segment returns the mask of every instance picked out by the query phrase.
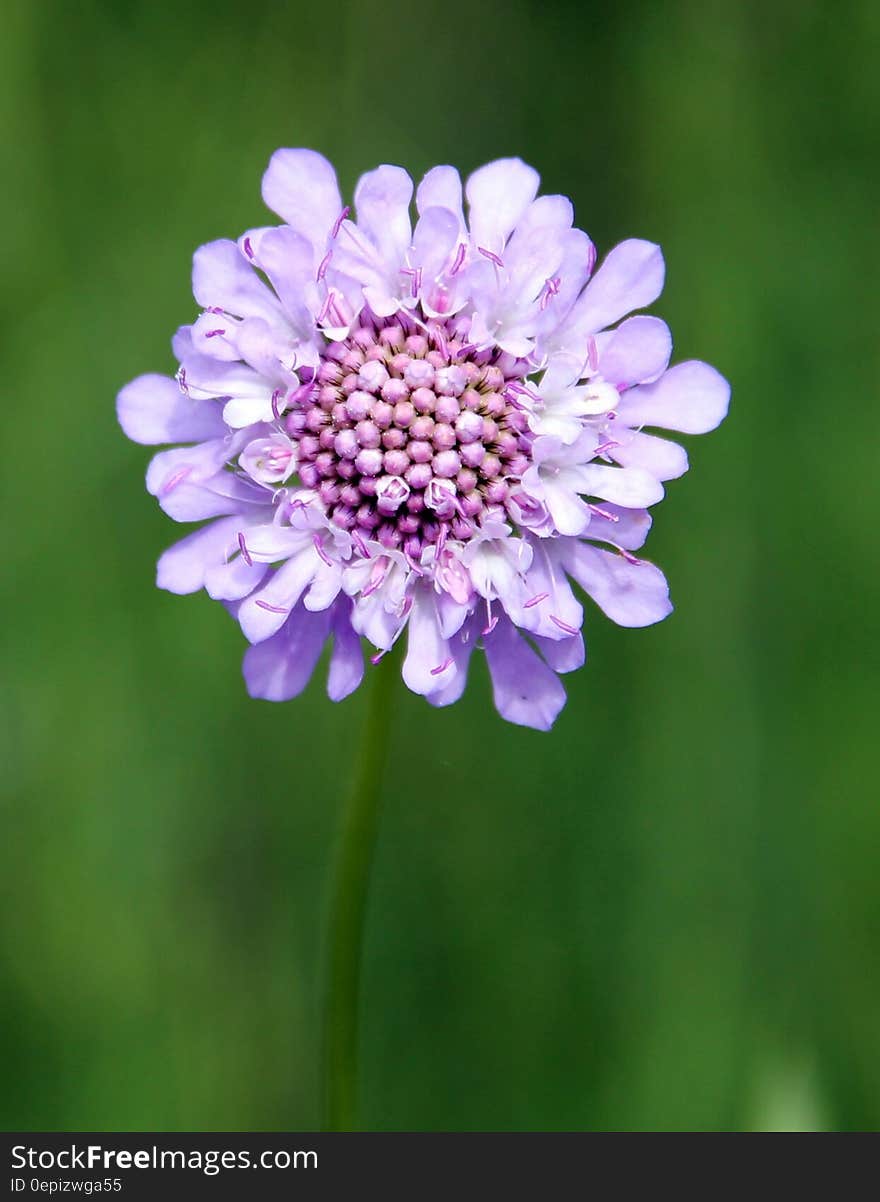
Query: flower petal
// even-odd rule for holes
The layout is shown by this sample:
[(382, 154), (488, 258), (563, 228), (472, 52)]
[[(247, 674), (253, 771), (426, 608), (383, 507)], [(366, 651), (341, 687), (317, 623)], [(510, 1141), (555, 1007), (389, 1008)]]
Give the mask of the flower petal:
[(191, 398), (183, 393), (176, 380), (159, 374), (146, 374), (137, 378), (122, 388), (117, 397), (117, 416), (124, 433), (133, 441), (147, 445), (187, 442), (198, 442), (222, 436), (225, 432), (221, 407), (212, 401)]
[(376, 647), (385, 651), (389, 650), (398, 637), (405, 622), (405, 618), (398, 610), (386, 608), (381, 594), (377, 593), (365, 598), (361, 596), (357, 598), (352, 621), (354, 628)]
[(539, 184), (539, 174), (517, 157), (494, 161), (478, 169), (467, 180), (466, 193), (469, 204), (469, 223), (474, 245), (498, 254), (503, 251), (506, 241), (536, 194)]
[(236, 545), (236, 533), (242, 523), (236, 515), (212, 522), (188, 535), (175, 543), (165, 551), (158, 560), (156, 582), (158, 587), (177, 594), (190, 594), (204, 587), (207, 572), (215, 565), (224, 563), (227, 555)]
[(413, 190), (413, 183), (407, 172), (397, 166), (383, 165), (361, 177), (356, 187), (354, 197), (358, 228), (367, 234), (380, 253), (388, 269), (395, 270), (400, 266), (410, 242), (412, 232), (409, 211)]
[(242, 602), (238, 615), (243, 632), (250, 642), (257, 643), (268, 639), (282, 627), (315, 574), (318, 558), (312, 549), (308, 548), (291, 557), (273, 573), (265, 585)]
[(562, 535), (575, 535), (581, 533), (589, 523), (589, 509), (577, 492), (566, 484), (549, 479), (543, 482), (544, 501), (556, 529)]
[(568, 572), (609, 617), (619, 625), (627, 627), (642, 627), (662, 620), (672, 611), (667, 583), (663, 574), (656, 566), (646, 561), (634, 562), (620, 555), (591, 546), (586, 543), (571, 539), (565, 550), (565, 565)]
[(708, 364), (698, 361), (687, 361), (672, 367), (655, 383), (631, 389), (622, 396), (618, 409), (621, 420), (632, 426), (645, 425), (672, 429), (691, 434), (705, 433), (717, 427), (727, 414), (730, 396), (730, 386), (724, 377)]
[(235, 242), (224, 238), (201, 246), (195, 253), (193, 259), (192, 286), (195, 299), (204, 309), (217, 308), (239, 317), (258, 316), (270, 321), (278, 319), (278, 304), (271, 292), (254, 271), (250, 263)]
[(624, 321), (614, 332), (599, 358), (598, 369), (603, 378), (619, 387), (626, 387), (656, 380), (667, 368), (672, 348), (672, 338), (667, 324), (658, 318), (649, 316), (636, 316)]
[(147, 490), (158, 499), (162, 510), (177, 521), (194, 521), (236, 513), (271, 502), (271, 493), (242, 478), (223, 470), (223, 464), (239, 450), (235, 443), (227, 439), (216, 439), (196, 446), (175, 448), (155, 454), (148, 467), (146, 477)]
[(267, 206), (282, 217), (293, 229), (307, 237), (317, 249), (323, 249), (334, 225), (342, 210), (342, 203), (334, 169), (327, 159), (313, 150), (284, 148), (276, 151), (272, 156), (262, 182), (262, 197)]
[(564, 688), (556, 675), (533, 649), (524, 641), (510, 622), (502, 617), (491, 634), (485, 636), (485, 648), (491, 676), (495, 706), (502, 717), (513, 723), (540, 730), (549, 730), (564, 705), (566, 697)]
[(585, 536), (591, 540), (605, 541), (627, 550), (636, 550), (644, 544), (652, 524), (652, 517), (645, 509), (630, 509), (606, 502), (600, 507), (592, 507), (589, 526)]
[[(244, 363), (218, 360), (194, 351), (189, 344), (182, 357), (181, 384), (187, 394), (195, 399), (232, 398), (265, 402), (268, 413), (266, 420), (272, 420), (273, 415), (270, 402), (272, 387), (264, 375)], [(258, 322), (243, 322), (236, 333), (237, 339), (243, 330), (252, 328), (255, 323), (257, 328), (264, 329), (264, 324)]]
[[(438, 690), (438, 670), (451, 658), (449, 644), (442, 636), (433, 591), (427, 588), (415, 588), (407, 626), (407, 651), (402, 670), (403, 678), (408, 688), (417, 693), (427, 695)], [(451, 673), (454, 669), (454, 662), (444, 670)]]
[(533, 640), (545, 661), (552, 670), (557, 673), (567, 673), (578, 669), (583, 666), (586, 659), (586, 651), (582, 635), (579, 631), (576, 635), (561, 639), (546, 638), (536, 635), (532, 635)]
[(652, 505), (662, 500), (664, 493), (663, 485), (647, 472), (639, 468), (612, 467), (599, 464), (588, 464), (581, 470), (584, 493), (611, 501), (626, 507), (640, 508)]
[(621, 441), (620, 445), (610, 448), (607, 454), (623, 467), (636, 467), (646, 471), (660, 481), (665, 481), (678, 478), (687, 472), (689, 464), (686, 450), (678, 444), (663, 438), (638, 431), (620, 435)]
[[(548, 297), (545, 308), (538, 321), (541, 328), (547, 351), (551, 351), (555, 343), (555, 330), (563, 323), (573, 304), (589, 277), (595, 262), (595, 248), (589, 237), (577, 228), (566, 231), (561, 238), (561, 258), (557, 274), (556, 291)], [(583, 363), (584, 355), (579, 355), (579, 366)]]
[(227, 562), (210, 565), (205, 574), (205, 587), (209, 596), (216, 600), (233, 601), (242, 599), (258, 587), (268, 570), (268, 565), (260, 563), (248, 563), (240, 553)]
[(342, 569), (339, 563), (334, 562), (330, 566), (322, 562), (320, 566), (316, 566), (315, 575), (304, 597), (304, 604), (307, 609), (315, 611), (327, 608), (331, 605), (340, 592), (342, 583)]
[(300, 530), (268, 521), (263, 524), (253, 527), (247, 531), (246, 537), (248, 552), (253, 559), (268, 563), (279, 561), (290, 557), (307, 546), (309, 539), (308, 534)]
[(457, 633), (449, 642), (450, 652), (453, 662), (436, 676), (441, 685), (425, 697), (431, 705), (440, 708), (455, 703), (462, 695), (466, 686), (469, 664), (472, 652), (476, 644), (478, 632), (478, 623), (471, 619), (467, 628)]
[[(575, 597), (555, 550), (555, 539), (530, 538), (534, 556), (525, 578), (527, 596), (526, 603), (516, 618), (517, 624), (533, 633), (551, 640), (561, 640), (571, 636), (571, 631), (581, 628), (583, 617), (582, 607)], [(529, 605), (536, 598), (542, 598)]]
[(287, 620), (282, 629), (271, 638), (247, 649), (243, 662), (243, 672), (250, 697), (275, 701), (289, 700), (299, 694), (308, 683), (320, 656), (328, 634), (329, 614), (325, 611), (315, 614), (298, 608)]
[(177, 522), (189, 522), (233, 514), (241, 514), (254, 507), (255, 497), (253, 491), (229, 473), (223, 472), (203, 484), (184, 480), (167, 493), (161, 492), (156, 494), (163, 512)]
[(364, 676), (364, 661), (361, 640), (351, 625), (351, 605), (347, 602), (336, 607), (333, 619), (333, 646), (330, 658), (327, 686), (328, 695), (332, 701), (337, 702), (342, 700), (358, 688)]
[(630, 312), (650, 305), (662, 291), (665, 272), (664, 260), (659, 246), (639, 239), (631, 239), (620, 244), (610, 252), (573, 307), (565, 326), (569, 334), (588, 336), (611, 325)]
[(300, 336), (308, 336), (313, 329), (314, 321), (306, 303), (307, 290), (314, 282), (314, 252), (310, 242), (302, 235), (287, 227), (279, 227), (267, 232), (259, 243), (259, 265), (266, 273)]
[(425, 175), (418, 186), (416, 197), (416, 204), (419, 214), (423, 215), (429, 208), (438, 207), (451, 210), (459, 220), (459, 228), (463, 227), (462, 196), (462, 185), (458, 170), (451, 166), (442, 165), (433, 168)]
[(434, 279), (449, 262), (459, 239), (460, 228), (455, 215), (451, 210), (432, 206), (422, 213), (416, 226), (409, 258), (413, 267), (421, 268), (425, 277), (424, 284), (426, 291), (430, 292), (430, 286)]

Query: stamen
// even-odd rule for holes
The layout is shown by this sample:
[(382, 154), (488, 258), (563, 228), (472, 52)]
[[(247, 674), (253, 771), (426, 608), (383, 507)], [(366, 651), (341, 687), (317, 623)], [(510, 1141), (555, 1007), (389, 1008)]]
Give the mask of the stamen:
[(487, 625), (481, 632), (483, 636), (487, 635), (493, 631), (498, 621), (498, 617), (492, 615), (491, 606), (491, 602), (488, 597), (486, 600), (487, 621)]
[(592, 503), (588, 503), (588, 508), (597, 515), (608, 521), (615, 523), (620, 520), (619, 515), (616, 515)]
[(281, 393), (281, 389), (275, 389), (272, 394), (271, 401), (271, 406), (273, 414), (276, 420), (280, 420), (281, 415), (279, 410), (278, 403)]
[(274, 605), (261, 599), (257, 599), (255, 604), (259, 607), (269, 612), (280, 614), (286, 614), (290, 612), (289, 608)]
[(541, 312), (545, 310), (553, 298), (559, 293), (561, 285), (561, 280), (559, 276), (555, 276), (546, 280), (542, 294), (540, 305)]
[(517, 380), (511, 380), (506, 383), (505, 391), (526, 396), (537, 404), (543, 400), (537, 392)]
[(329, 315), (338, 325), (343, 326), (347, 324), (347, 320), (339, 306), (337, 299), (337, 295), (331, 288), (331, 295), (329, 309)]
[(379, 664), (387, 652), (383, 650), (378, 652), (370, 657), (371, 664), (375, 666)]
[(432, 676), (437, 676), (441, 674), (451, 666), (454, 661), (453, 657), (449, 657), (442, 663), (429, 671)]
[(253, 567), (253, 561), (246, 544), (244, 532), (239, 532), (237, 537), (241, 555), (248, 567)]
[(497, 254), (483, 247), (477, 247), (478, 252), (501, 268), (504, 266), (503, 261)]
[(531, 599), (524, 603), (523, 608), (528, 609), (547, 599), (550, 594), (546, 592), (543, 592), (531, 598)]
[(188, 465), (179, 469), (168, 477), (164, 482), (159, 491), (159, 495), (163, 497), (167, 495), (172, 491), (184, 480), (189, 476), (193, 469), (192, 465)]
[(466, 255), (466, 244), (462, 243), (458, 246), (455, 259), (449, 272), (450, 276), (455, 276), (462, 268)]
[(550, 619), (558, 628), (571, 635), (576, 635), (578, 632), (577, 628), (565, 622), (556, 616), (554, 615), (550, 615)]
[(430, 332), (436, 343), (439, 351), (445, 358), (449, 359), (448, 344), (443, 329), (438, 325), (430, 327)]
[(401, 273), (411, 278), (411, 295), (413, 299), (417, 298), (420, 290), (422, 278), (422, 270), (420, 266), (419, 268), (401, 268)]
[(249, 237), (244, 237), (243, 246), (245, 253), (249, 259), (253, 260), (254, 256), (254, 252), (252, 246), (251, 241)]
[(316, 275), (316, 281), (320, 281), (324, 279), (332, 257), (332, 248), (324, 257), (319, 264)]
[(206, 331), (204, 337), (207, 339), (211, 339), (215, 337), (225, 335), (226, 330), (221, 328), (217, 328), (209, 331)]
[(352, 534), (352, 541), (356, 548), (363, 558), (369, 559), (371, 556), (369, 551), (359, 531), (355, 530)]
[(332, 561), (327, 554), (323, 545), (323, 539), (320, 534), (316, 534), (313, 539), (313, 544), (318, 555), (327, 566), (333, 566)]
[(390, 569), (390, 562), (386, 556), (382, 556), (375, 561), (371, 570), (368, 584), (362, 593), (362, 597), (368, 597), (382, 586), (387, 576)]
[(612, 440), (608, 440), (595, 449), (594, 455), (603, 455), (608, 451), (619, 447), (622, 445), (620, 442)]
[(350, 214), (350, 206), (345, 206), (335, 221), (331, 231), (331, 238), (335, 240), (338, 236), (341, 227), (343, 222)]
[(598, 369), (598, 350), (595, 338), (591, 336), (588, 340), (588, 364), (591, 371), (595, 373)]
[(299, 385), (295, 391), (290, 396), (288, 400), (291, 407), (295, 407), (309, 398), (314, 388), (314, 383), (310, 380)]

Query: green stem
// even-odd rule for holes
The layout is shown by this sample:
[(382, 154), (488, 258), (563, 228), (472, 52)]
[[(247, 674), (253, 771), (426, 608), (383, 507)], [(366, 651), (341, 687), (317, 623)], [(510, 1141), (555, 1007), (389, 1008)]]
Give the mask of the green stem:
[(342, 815), (330, 904), (324, 1009), (322, 1081), (324, 1131), (352, 1131), (357, 1129), (357, 1071), (359, 990), (364, 921), (371, 865), (377, 833), (383, 771), (387, 754), (393, 689), (400, 670), (395, 656), (388, 655), (372, 670), (367, 711), (354, 773), (353, 786)]

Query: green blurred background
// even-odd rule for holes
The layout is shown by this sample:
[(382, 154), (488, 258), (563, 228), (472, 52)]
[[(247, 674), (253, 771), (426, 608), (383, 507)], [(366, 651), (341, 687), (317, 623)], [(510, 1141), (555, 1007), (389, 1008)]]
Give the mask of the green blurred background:
[(248, 700), (240, 677), (241, 635), (218, 604), (155, 591), (153, 561), (178, 532), (142, 489), (148, 451), (124, 441), (113, 416), (117, 387), (140, 371), (173, 369), (169, 334), (194, 315), (188, 261), (197, 244), (260, 223), (259, 174), (277, 145), (312, 145), (335, 160), (345, 189), (375, 163), (475, 165), (517, 153), (540, 168), (546, 190), (567, 192), (600, 249), (635, 234), (664, 244), (669, 283), (659, 308), (676, 333), (678, 358), (705, 357), (733, 381), (733, 414), (717, 434), (690, 442), (692, 469), (657, 511), (649, 552), (668, 572), (678, 609), (661, 627), (625, 632), (590, 610), (588, 668), (567, 680), (571, 700), (549, 736), (505, 725), (492, 710), (484, 666), (476, 663), (464, 703), (443, 712), (400, 698), (366, 938), (362, 1103), (368, 1129), (875, 1128), (880, 1124), (880, 821), (877, 720), (880, 673), (878, 246), (880, 6), (803, 0), (604, 4), (507, 0), (356, 4), (5, 1), (0, 52), (3, 455), (2, 648), (2, 1125), (8, 1129), (315, 1129), (317, 1110), (317, 982), (329, 852), (363, 712), (362, 697), (332, 707), (318, 679), (301, 699), (280, 707)]

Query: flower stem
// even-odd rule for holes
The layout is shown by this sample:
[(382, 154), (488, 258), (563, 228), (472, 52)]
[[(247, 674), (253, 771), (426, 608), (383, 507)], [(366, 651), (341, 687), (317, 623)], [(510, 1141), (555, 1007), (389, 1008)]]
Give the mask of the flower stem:
[(357, 1131), (357, 1079), (359, 991), (364, 921), (371, 865), (376, 839), (383, 772), (387, 755), (393, 689), (400, 672), (395, 656), (388, 655), (371, 671), (370, 692), (352, 786), (341, 820), (329, 912), (325, 992), (323, 1011), (322, 1087), (323, 1091), (323, 1129), (327, 1131)]

